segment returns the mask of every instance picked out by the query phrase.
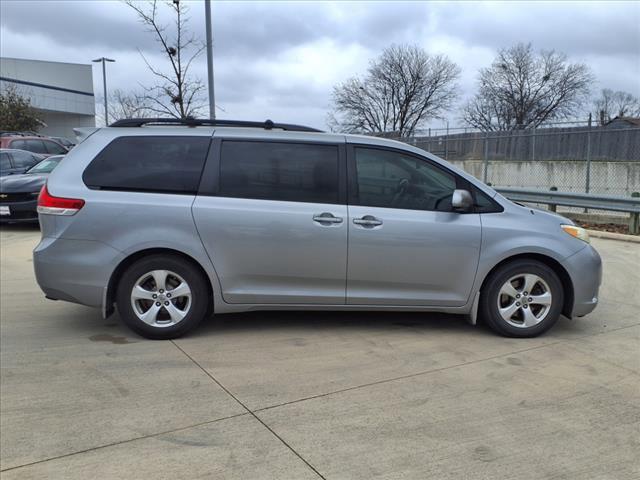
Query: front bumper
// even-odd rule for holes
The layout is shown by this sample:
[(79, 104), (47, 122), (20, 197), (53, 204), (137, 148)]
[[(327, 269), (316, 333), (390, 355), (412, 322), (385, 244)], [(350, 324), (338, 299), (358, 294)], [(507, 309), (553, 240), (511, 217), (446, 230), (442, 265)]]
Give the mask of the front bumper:
[(17, 202), (0, 202), (0, 206), (9, 208), (10, 215), (0, 215), (0, 223), (8, 223), (31, 222), (38, 222), (37, 205), (37, 197), (33, 197), (35, 198), (32, 200)]
[(597, 307), (599, 290), (602, 280), (602, 264), (600, 256), (596, 250), (591, 245), (587, 245), (582, 249), (565, 259), (562, 263), (572, 279), (574, 294), (574, 301), (571, 313), (571, 317), (581, 317), (593, 311)]

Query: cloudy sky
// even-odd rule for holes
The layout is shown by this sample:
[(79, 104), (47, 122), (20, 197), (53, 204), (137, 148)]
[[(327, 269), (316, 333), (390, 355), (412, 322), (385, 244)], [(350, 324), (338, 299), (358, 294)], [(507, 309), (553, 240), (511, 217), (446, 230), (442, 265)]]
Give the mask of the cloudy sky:
[[(531, 42), (535, 49), (555, 49), (566, 53), (571, 61), (588, 63), (597, 79), (594, 91), (604, 88), (621, 89), (640, 96), (640, 2), (381, 2), (226, 2), (213, 0), (216, 105), (220, 107), (219, 118), (265, 119), (302, 123), (324, 128), (333, 85), (365, 71), (370, 60), (391, 43), (415, 43), (434, 54), (446, 54), (461, 67), (461, 102), (474, 93), (478, 69), (490, 65), (497, 49), (521, 42)], [(109, 88), (130, 89), (153, 81), (142, 61), (138, 49), (154, 64), (163, 65), (164, 60), (154, 39), (137, 21), (135, 12), (119, 1), (61, 1), (1, 0), (0, 5), (1, 32), (0, 56), (83, 63), (100, 56), (112, 57), (118, 62), (108, 65)], [(190, 7), (190, 28), (204, 40), (204, 3), (192, 0)], [(206, 82), (206, 62), (203, 54), (193, 71)], [(102, 95), (101, 73), (97, 64), (94, 68), (95, 95)], [(459, 114), (454, 110), (450, 114), (451, 124), (458, 123)], [(431, 126), (441, 126), (441, 120)]]

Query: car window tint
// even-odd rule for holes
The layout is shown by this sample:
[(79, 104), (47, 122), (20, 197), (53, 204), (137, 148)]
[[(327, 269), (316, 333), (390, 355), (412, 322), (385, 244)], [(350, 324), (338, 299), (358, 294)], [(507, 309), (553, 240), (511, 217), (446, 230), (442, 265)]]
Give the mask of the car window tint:
[(334, 145), (304, 144), (277, 142), (258, 142), (224, 141), (222, 147), (220, 178), (220, 195), (245, 198), (318, 203), (338, 203), (338, 147)]
[(26, 148), (26, 141), (24, 140), (14, 140), (10, 142), (10, 147), (13, 149), (18, 149), (25, 150)]
[(0, 152), (0, 169), (3, 170), (7, 170), (11, 169), (11, 164), (9, 156), (10, 155), (6, 152)]
[(86, 185), (93, 188), (157, 192), (182, 193), (196, 193), (211, 137), (189, 136), (132, 136), (116, 138), (103, 149), (92, 161), (83, 173), (83, 179)]
[(473, 187), (473, 192), (475, 199), (475, 212), (480, 213), (490, 213), (499, 212), (503, 209), (498, 205), (485, 194), (475, 187)]
[(405, 209), (451, 211), (451, 195), (456, 187), (456, 181), (453, 175), (419, 158), (397, 152), (367, 148), (355, 148), (358, 194), (358, 204), (367, 206)]
[(14, 151), (12, 153), (13, 161), (15, 168), (29, 168), (34, 165), (38, 163), (43, 157), (36, 157), (30, 153), (26, 151)]
[(47, 153), (44, 143), (42, 140), (31, 139), (27, 139), (26, 141), (25, 139), (25, 150), (30, 151), (36, 153)]
[(57, 143), (52, 141), (44, 140), (43, 139), (47, 153), (54, 154), (63, 154), (67, 152), (66, 149)]

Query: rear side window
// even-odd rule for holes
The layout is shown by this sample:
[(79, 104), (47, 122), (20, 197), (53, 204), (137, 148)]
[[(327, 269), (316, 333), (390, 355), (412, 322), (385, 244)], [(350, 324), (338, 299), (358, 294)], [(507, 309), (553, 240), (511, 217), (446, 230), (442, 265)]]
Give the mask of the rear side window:
[(12, 155), (14, 164), (16, 168), (29, 168), (33, 166), (41, 160), (41, 158), (36, 158), (31, 154), (24, 151), (16, 151), (12, 153)]
[(334, 145), (306, 144), (271, 142), (258, 142), (224, 141), (222, 147), (220, 177), (220, 195), (232, 197), (315, 203), (338, 203), (338, 147)]
[(7, 152), (0, 152), (0, 169), (3, 170), (7, 170), (11, 169), (11, 165), (9, 155)]
[(46, 154), (47, 152), (43, 141), (41, 140), (29, 139), (28, 140), (24, 140), (25, 145), (24, 150), (30, 151), (36, 153), (42, 153)]
[(83, 173), (83, 180), (88, 187), (101, 189), (177, 193), (196, 193), (210, 142), (210, 137), (190, 136), (132, 136), (117, 138), (110, 143), (96, 156)]

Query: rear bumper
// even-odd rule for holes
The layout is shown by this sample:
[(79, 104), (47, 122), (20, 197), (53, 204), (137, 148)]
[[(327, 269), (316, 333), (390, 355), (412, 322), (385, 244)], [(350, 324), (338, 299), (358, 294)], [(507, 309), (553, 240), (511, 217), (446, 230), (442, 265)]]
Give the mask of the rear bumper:
[(111, 273), (122, 258), (122, 253), (99, 241), (76, 240), (48, 237), (44, 237), (35, 249), (33, 253), (35, 276), (40, 287), (46, 296), (51, 299), (63, 300), (94, 307), (101, 307), (103, 302), (104, 290), (108, 283)]
[(602, 264), (601, 259), (598, 253), (591, 245), (587, 246), (561, 262), (569, 274), (572, 280), (574, 292), (574, 302), (571, 314), (572, 317), (581, 317), (591, 312), (596, 308), (598, 301), (599, 290), (602, 280)]
[(8, 207), (10, 211), (10, 215), (0, 215), (0, 223), (10, 223), (33, 222), (38, 222), (37, 205), (37, 199), (35, 199), (23, 202), (14, 202), (6, 203), (0, 202), (0, 206), (4, 207)]

